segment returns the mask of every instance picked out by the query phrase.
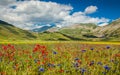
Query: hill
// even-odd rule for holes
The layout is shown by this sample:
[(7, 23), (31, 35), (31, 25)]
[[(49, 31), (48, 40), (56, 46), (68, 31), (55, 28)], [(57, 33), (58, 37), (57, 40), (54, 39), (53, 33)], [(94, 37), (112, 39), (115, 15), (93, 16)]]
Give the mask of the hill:
[(93, 31), (94, 33), (94, 31), (98, 26), (94, 24), (89, 23), (87, 24), (81, 24), (71, 25), (71, 26), (60, 29), (58, 32), (66, 36), (67, 37), (71, 38), (72, 40), (76, 40), (89, 41), (96, 38), (96, 39), (98, 38), (94, 35)]
[(21, 40), (30, 39), (28, 40), (33, 39), (37, 38), (34, 34), (28, 31), (20, 29), (6, 22), (0, 20), (0, 40), (14, 40), (12, 41), (20, 39)]
[(51, 40), (53, 41), (62, 40), (60, 41), (64, 40), (62, 41), (66, 40), (70, 40), (70, 39), (63, 35), (59, 33), (54, 32), (52, 33), (46, 32), (48, 31), (42, 32), (33, 32), (21, 29), (14, 26), (6, 22), (0, 20), (0, 41), (6, 40), (9, 41), (26, 40), (42, 40), (46, 41), (44, 40), (48, 41), (52, 41)]

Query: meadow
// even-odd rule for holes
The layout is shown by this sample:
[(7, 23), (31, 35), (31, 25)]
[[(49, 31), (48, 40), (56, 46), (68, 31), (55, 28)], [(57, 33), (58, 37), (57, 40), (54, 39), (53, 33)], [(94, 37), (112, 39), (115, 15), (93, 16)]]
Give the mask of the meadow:
[(120, 44), (118, 43), (114, 43), (96, 42), (90, 43), (92, 42), (86, 42), (88, 43), (83, 42), (79, 43), (80, 42), (41, 42), (43, 43), (27, 42), (16, 43), (12, 42), (2, 42), (0, 45), (0, 75), (120, 75)]

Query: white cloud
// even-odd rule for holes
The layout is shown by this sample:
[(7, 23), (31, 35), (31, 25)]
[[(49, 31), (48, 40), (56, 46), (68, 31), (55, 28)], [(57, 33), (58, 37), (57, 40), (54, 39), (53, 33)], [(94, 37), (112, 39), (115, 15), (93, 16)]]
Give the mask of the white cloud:
[[(50, 24), (56, 24), (56, 25), (61, 27), (67, 25), (69, 25), (77, 23), (93, 23), (98, 24), (102, 22), (103, 23), (105, 23), (109, 21), (108, 19), (104, 18), (100, 18), (96, 17), (96, 18), (85, 15), (88, 14), (95, 12), (97, 9), (97, 7), (95, 6), (90, 6), (86, 8), (84, 12), (80, 11), (78, 12), (74, 12), (71, 16), (70, 14), (73, 9), (73, 7), (69, 5), (64, 5), (53, 2), (46, 2), (34, 0), (25, 1), (21, 1), (17, 2), (12, 0), (5, 0), (8, 5), (9, 6), (4, 6), (4, 4), (0, 6), (2, 7), (0, 11), (0, 19), (12, 24), (18, 27), (25, 29), (33, 29), (41, 26)], [(15, 8), (10, 8), (10, 6), (15, 6)], [(37, 24), (39, 25), (36, 25)]]
[(101, 24), (97, 25), (99, 26), (105, 26), (109, 24), (110, 23), (103, 23)]
[(84, 12), (87, 14), (90, 14), (96, 12), (97, 9), (99, 9), (95, 6), (88, 6), (85, 10)]
[(0, 6), (6, 6), (10, 4), (15, 2), (17, 0), (0, 0)]

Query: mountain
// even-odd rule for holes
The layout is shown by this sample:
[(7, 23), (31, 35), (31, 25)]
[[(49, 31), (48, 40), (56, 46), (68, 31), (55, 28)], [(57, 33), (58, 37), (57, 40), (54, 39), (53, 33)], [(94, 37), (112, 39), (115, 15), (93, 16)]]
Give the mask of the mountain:
[(119, 38), (120, 40), (120, 19), (118, 19), (112, 22), (108, 25), (101, 27), (100, 27), (95, 30), (97, 33), (95, 33), (103, 36), (107, 38), (104, 40), (119, 40), (120, 42)]
[(104, 26), (99, 26), (91, 23), (85, 24), (76, 24), (69, 26), (63, 27), (65, 28), (61, 28), (54, 26), (49, 26), (51, 25), (40, 27), (42, 28), (37, 28), (32, 31), (29, 31), (18, 28), (6, 22), (0, 20), (0, 41), (5, 40), (14, 40), (12, 41), (19, 40), (35, 40), (52, 41), (68, 41), (72, 40), (81, 41), (120, 41), (120, 19), (118, 19), (112, 22), (108, 25)]
[(47, 30), (45, 31), (50, 32), (56, 32), (60, 30), (61, 28), (56, 26), (51, 28), (50, 28)]
[(71, 40), (81, 40), (86, 41), (90, 40), (94, 38), (94, 39), (97, 38), (93, 33), (93, 32), (98, 26), (94, 24), (89, 23), (87, 24), (78, 24), (72, 25), (68, 27), (68, 26), (63, 28), (58, 31), (60, 33), (67, 37), (71, 38)]
[[(1, 20), (0, 19), (0, 24), (9, 25), (10, 25), (10, 24)], [(12, 25), (11, 24), (11, 26), (12, 26)]]
[[(70, 40), (70, 39), (61, 34), (56, 32), (50, 33), (46, 31), (42, 32), (38, 32), (40, 33), (31, 31), (23, 30), (12, 25), (6, 22), (0, 20), (0, 41), (5, 41), (3, 40), (11, 41), (26, 40), (40, 40), (49, 41), (53, 41), (62, 40), (60, 41), (64, 40), (62, 41), (66, 40)], [(50, 28), (53, 26), (44, 26), (41, 28), (35, 29), (38, 31), (42, 31), (42, 29), (45, 30)]]
[(39, 28), (36, 28), (31, 31), (36, 32), (42, 32), (47, 30), (55, 26), (56, 25), (50, 25), (52, 26), (49, 25), (47, 26), (43, 26)]
[(112, 22), (108, 25), (104, 26), (98, 26), (94, 24), (89, 23), (87, 24), (78, 24), (72, 25), (68, 27), (65, 27), (61, 29), (58, 31), (56, 32), (58, 32), (65, 36), (69, 38), (71, 38), (71, 40), (78, 40), (82, 41), (80, 40), (87, 41), (120, 41), (120, 19), (118, 19)]
[(0, 41), (3, 40), (16, 40), (20, 39), (18, 40), (32, 39), (36, 39), (37, 37), (32, 33), (28, 31), (20, 29), (8, 23), (1, 20), (0, 21)]

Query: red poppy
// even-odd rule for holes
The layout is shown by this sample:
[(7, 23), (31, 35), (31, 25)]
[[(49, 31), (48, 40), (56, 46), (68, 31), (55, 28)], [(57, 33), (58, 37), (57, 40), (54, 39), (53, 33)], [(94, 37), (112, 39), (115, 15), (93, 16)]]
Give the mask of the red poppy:
[(8, 47), (6, 46), (2, 46), (3, 51), (4, 50), (7, 50)]
[(81, 64), (82, 64), (81, 60), (77, 60), (78, 63)]
[(30, 54), (29, 58), (31, 59), (32, 57)]
[(4, 53), (0, 52), (0, 57), (4, 55), (2, 54)]
[(62, 69), (61, 68), (59, 72), (62, 73), (65, 71)]
[(34, 48), (33, 52), (37, 52), (38, 50), (37, 46), (36, 48)]
[(40, 61), (38, 61), (37, 64), (40, 65)]
[(8, 47), (11, 47), (13, 45), (9, 44), (8, 43)]

